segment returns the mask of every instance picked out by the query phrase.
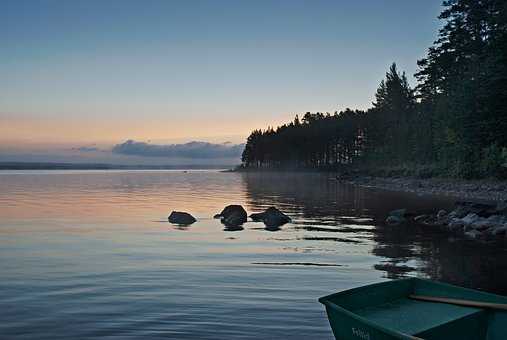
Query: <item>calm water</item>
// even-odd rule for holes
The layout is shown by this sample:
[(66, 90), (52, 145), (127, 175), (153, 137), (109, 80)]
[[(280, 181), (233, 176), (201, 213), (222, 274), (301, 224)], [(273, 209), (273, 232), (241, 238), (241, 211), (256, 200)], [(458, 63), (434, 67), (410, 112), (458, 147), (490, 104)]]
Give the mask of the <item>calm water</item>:
[[(507, 250), (503, 243), (480, 244), (450, 237), (434, 229), (414, 226), (386, 227), (381, 222), (389, 210), (403, 207), (423, 211), (449, 207), (453, 202), (444, 199), (362, 189), (337, 183), (322, 175), (279, 175), (239, 174), (199, 171), (40, 171), (36, 172), (0, 172), (0, 339), (156, 338), (170, 339), (332, 339), (325, 313), (316, 298), (338, 290), (403, 276), (427, 277), (507, 295)], [(245, 223), (243, 230), (230, 231), (210, 217), (232, 202), (244, 205), (249, 213), (274, 205), (290, 215), (294, 221), (276, 230), (268, 230), (260, 223)], [(187, 228), (173, 226), (166, 221), (172, 209), (188, 211), (198, 218), (198, 222)]]

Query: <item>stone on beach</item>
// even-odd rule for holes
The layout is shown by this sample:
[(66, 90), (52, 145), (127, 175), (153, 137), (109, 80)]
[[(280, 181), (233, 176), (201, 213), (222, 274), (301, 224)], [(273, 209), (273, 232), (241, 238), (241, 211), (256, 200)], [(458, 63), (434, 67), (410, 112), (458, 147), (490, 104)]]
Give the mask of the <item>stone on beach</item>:
[(168, 218), (169, 222), (174, 224), (183, 225), (189, 225), (197, 221), (196, 220), (192, 215), (188, 214), (190, 213), (176, 211), (172, 211)]
[(260, 222), (264, 222), (265, 226), (272, 227), (280, 226), (287, 223), (291, 221), (290, 217), (285, 214), (279, 210), (275, 207), (268, 207), (264, 212), (258, 213), (254, 213), (250, 215), (253, 221)]

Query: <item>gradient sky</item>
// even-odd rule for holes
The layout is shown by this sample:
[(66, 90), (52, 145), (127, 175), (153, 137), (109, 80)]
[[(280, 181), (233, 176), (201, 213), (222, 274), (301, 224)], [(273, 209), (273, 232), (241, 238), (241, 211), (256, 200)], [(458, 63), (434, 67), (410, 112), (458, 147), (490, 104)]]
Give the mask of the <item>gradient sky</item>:
[(196, 140), (241, 142), (251, 130), (287, 121), (297, 113), (308, 111), (333, 111), (347, 107), (369, 108), (375, 90), (391, 62), (395, 61), (411, 77), (416, 70), (416, 59), (421, 58), (436, 37), (441, 0), (274, 1), (210, 1), (133, 1), (123, 0), (49, 1), (1, 0), (0, 5), (0, 145), (5, 149), (34, 144), (44, 147), (55, 144), (80, 146), (98, 143), (117, 143), (130, 139), (146, 141), (183, 141)]

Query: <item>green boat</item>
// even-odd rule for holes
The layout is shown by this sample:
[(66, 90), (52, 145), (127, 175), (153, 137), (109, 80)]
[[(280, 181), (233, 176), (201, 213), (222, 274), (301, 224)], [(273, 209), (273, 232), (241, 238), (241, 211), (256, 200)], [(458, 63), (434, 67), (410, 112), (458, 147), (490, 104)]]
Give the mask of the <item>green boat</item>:
[(320, 298), (319, 301), (325, 305), (332, 330), (337, 340), (366, 340), (419, 339), (500, 340), (507, 340), (507, 297), (482, 292), (446, 284), (415, 278), (411, 278), (378, 283), (348, 290)]

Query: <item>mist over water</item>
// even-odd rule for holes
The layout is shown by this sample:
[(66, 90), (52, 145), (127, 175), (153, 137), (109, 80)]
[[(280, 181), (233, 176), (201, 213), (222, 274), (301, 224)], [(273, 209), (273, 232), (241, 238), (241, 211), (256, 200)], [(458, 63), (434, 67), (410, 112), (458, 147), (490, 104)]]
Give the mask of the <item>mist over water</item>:
[[(414, 225), (389, 227), (382, 223), (388, 211), (398, 208), (408, 208), (422, 213), (452, 206), (453, 200), (372, 190), (341, 184), (321, 174), (247, 174), (198, 171), (5, 171), (0, 173), (0, 337), (9, 339), (128, 338), (193, 339), (333, 339), (323, 308), (317, 301), (318, 297), (343, 289), (403, 276), (420, 276), (502, 294), (507, 294), (507, 252), (504, 243), (479, 243), (450, 236), (436, 229)], [(240, 230), (231, 231), (211, 217), (228, 204), (242, 204), (250, 214), (274, 205), (292, 217), (293, 222), (273, 230), (260, 223), (247, 222)], [(167, 222), (167, 216), (173, 209), (192, 213), (199, 221), (188, 227), (175, 226)]]

